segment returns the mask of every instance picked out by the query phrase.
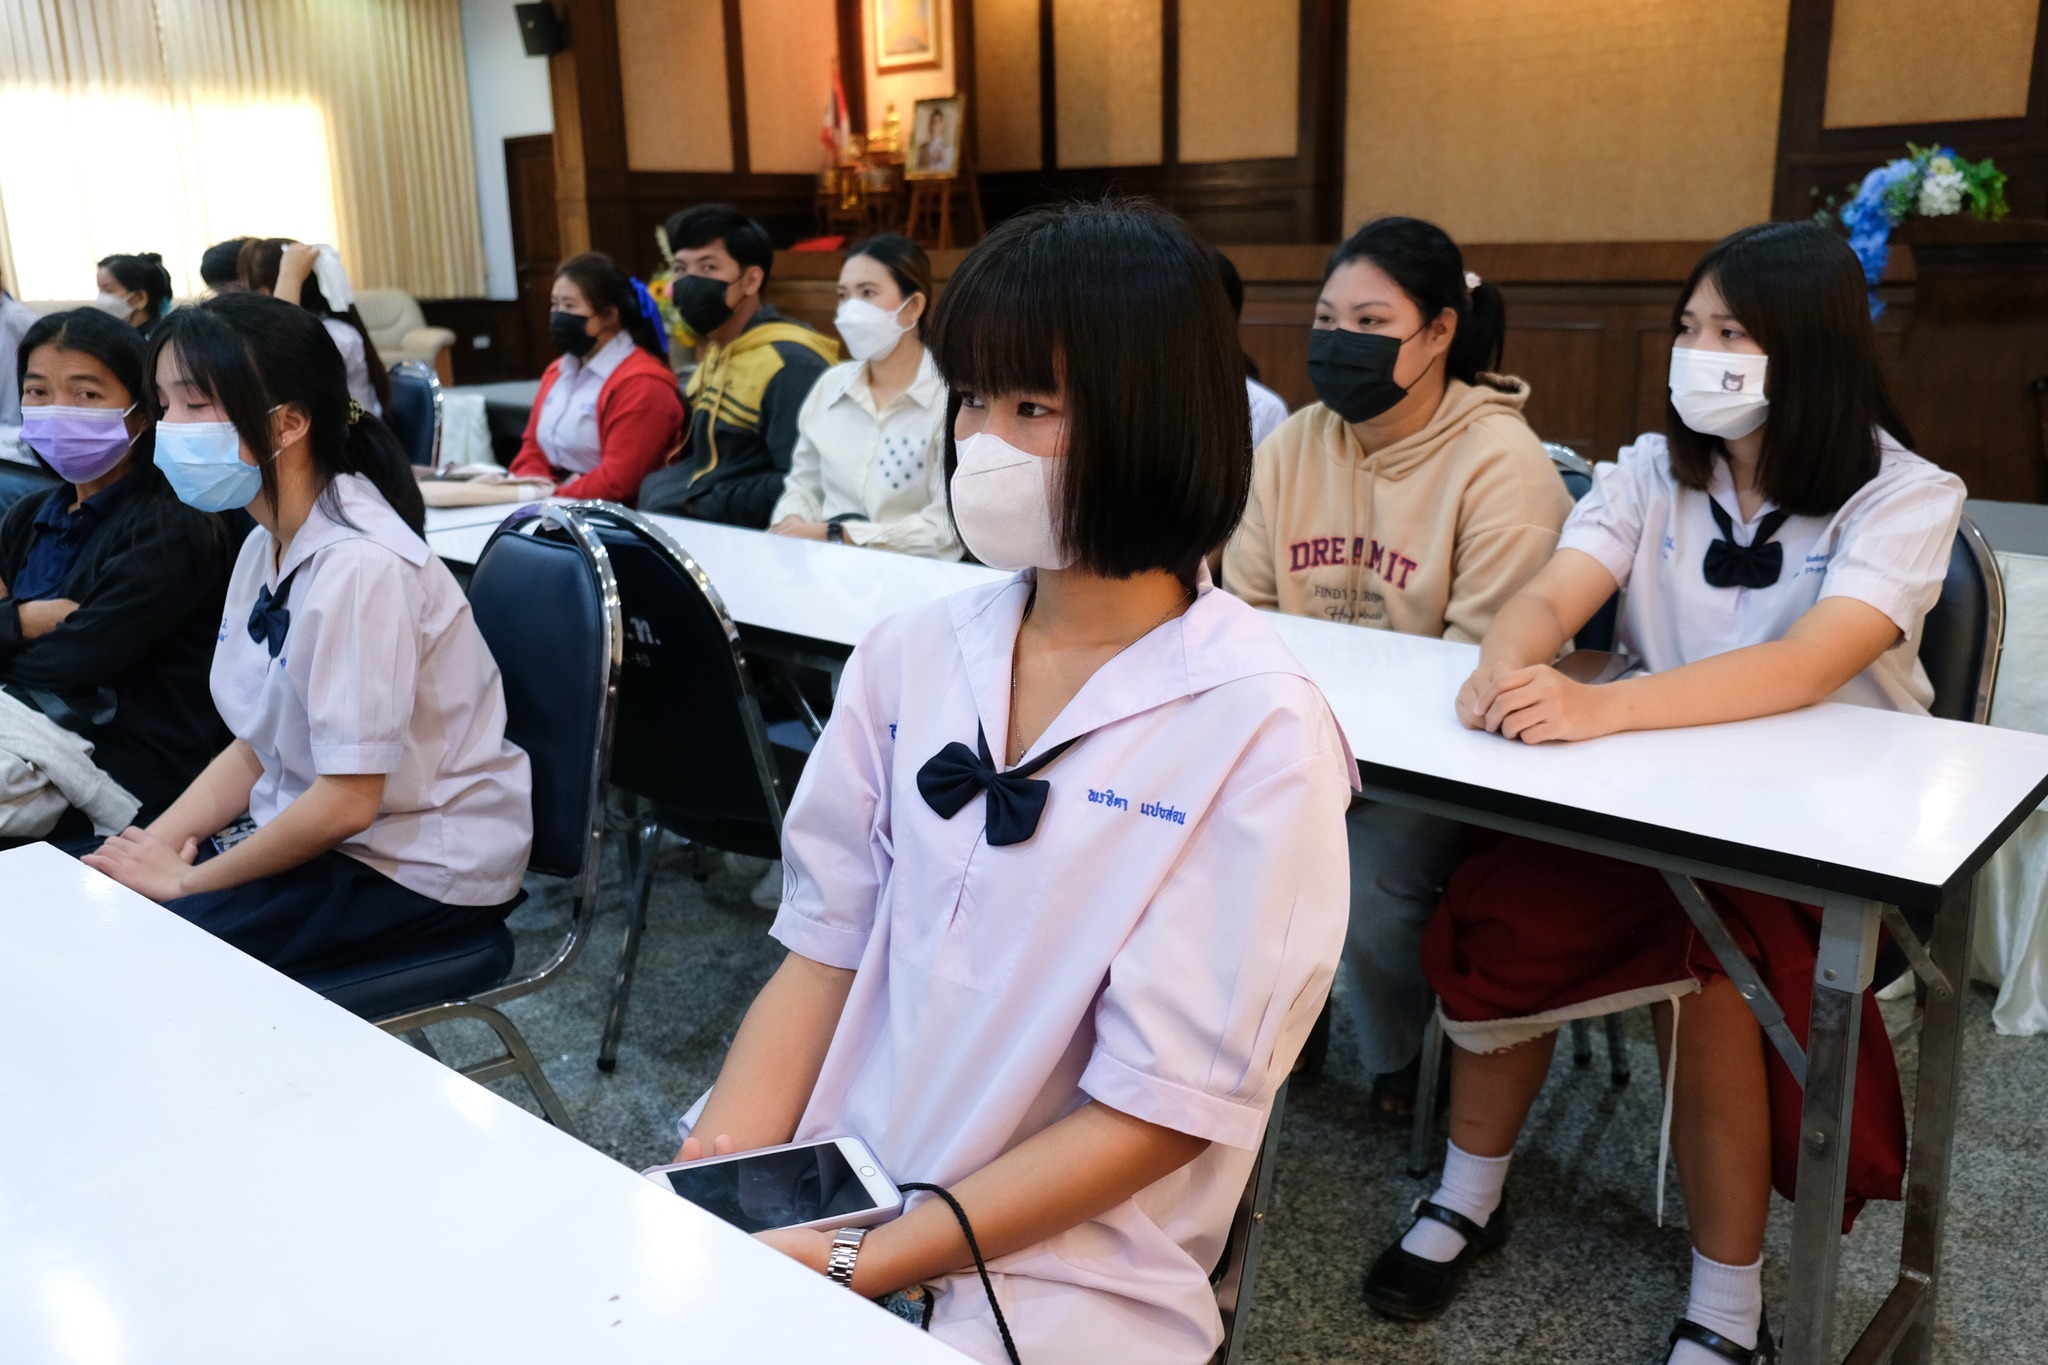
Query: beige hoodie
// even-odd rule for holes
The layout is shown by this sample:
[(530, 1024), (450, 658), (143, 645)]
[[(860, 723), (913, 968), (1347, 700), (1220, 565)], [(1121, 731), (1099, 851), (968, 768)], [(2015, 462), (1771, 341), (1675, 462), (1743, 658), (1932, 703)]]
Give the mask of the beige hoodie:
[(1452, 380), (1428, 426), (1414, 436), (1367, 457), (1347, 423), (1321, 403), (1295, 413), (1259, 446), (1247, 511), (1224, 551), (1224, 586), (1254, 606), (1409, 633), (1476, 643), (1502, 605), (1548, 560), (1573, 503), (1522, 411), (1530, 390), (1522, 380), (1502, 377), (1509, 391)]

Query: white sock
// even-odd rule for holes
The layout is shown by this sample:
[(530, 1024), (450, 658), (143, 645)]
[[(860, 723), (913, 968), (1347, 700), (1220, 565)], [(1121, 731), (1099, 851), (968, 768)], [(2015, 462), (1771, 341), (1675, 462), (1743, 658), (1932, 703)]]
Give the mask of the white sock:
[[(1761, 1257), (1751, 1265), (1738, 1267), (1719, 1263), (1694, 1250), (1691, 1289), (1685, 1317), (1743, 1346), (1753, 1348), (1757, 1342), (1763, 1310), (1761, 1282)], [(1680, 1341), (1669, 1356), (1669, 1365), (1726, 1365), (1724, 1358), (1691, 1342)]]
[[(1441, 1183), (1429, 1201), (1461, 1214), (1483, 1227), (1500, 1203), (1511, 1156), (1484, 1158), (1466, 1152), (1453, 1143), (1449, 1143)], [(1400, 1242), (1403, 1249), (1424, 1259), (1446, 1263), (1456, 1258), (1467, 1242), (1464, 1236), (1445, 1224), (1430, 1217), (1418, 1220)]]

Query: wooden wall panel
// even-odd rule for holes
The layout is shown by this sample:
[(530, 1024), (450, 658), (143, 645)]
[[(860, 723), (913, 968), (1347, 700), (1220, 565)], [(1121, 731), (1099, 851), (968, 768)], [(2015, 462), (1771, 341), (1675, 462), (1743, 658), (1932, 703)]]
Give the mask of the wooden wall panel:
[(1569, 242), (1712, 238), (1769, 215), (1788, 0), (1726, 0), (1710, 5), (1646, 4), (1636, 0), (1555, 0), (1509, 6), (1486, 0), (1351, 0), (1345, 218), (1350, 227), (1381, 213), (1407, 213), (1436, 220), (1462, 242)]
[(1042, 167), (1039, 0), (972, 0), (976, 42), (973, 105), (978, 130), (980, 167), (984, 172), (1034, 171)]
[(2024, 117), (2027, 110), (2039, 0), (1914, 0), (1832, 0), (1833, 23), (1826, 75), (1825, 128)]
[(1163, 154), (1162, 64), (1163, 0), (1050, 0), (1053, 17), (1058, 165), (1076, 168), (1159, 165)]
[(1300, 61), (1300, 7), (1268, 0), (1179, 0), (1179, 151), (1182, 162), (1212, 162), (1293, 157), (1297, 156)]
[(619, 37), (620, 89), (624, 107), (627, 163), (632, 170), (730, 172), (733, 168), (722, 0), (616, 0)]
[(815, 174), (825, 163), (828, 155), (820, 135), (838, 37), (834, 0), (739, 0), (744, 58), (750, 171), (769, 174)]

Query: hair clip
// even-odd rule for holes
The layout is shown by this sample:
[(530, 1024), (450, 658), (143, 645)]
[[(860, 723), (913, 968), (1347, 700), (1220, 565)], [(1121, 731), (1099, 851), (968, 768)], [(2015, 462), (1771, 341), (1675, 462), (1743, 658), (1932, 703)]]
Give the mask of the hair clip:
[(1464, 280), (1468, 291), (1475, 290), (1484, 282), (1476, 272), (1465, 271)]
[(356, 399), (352, 398), (349, 400), (348, 423), (351, 427), (355, 426), (365, 414), (365, 409)]

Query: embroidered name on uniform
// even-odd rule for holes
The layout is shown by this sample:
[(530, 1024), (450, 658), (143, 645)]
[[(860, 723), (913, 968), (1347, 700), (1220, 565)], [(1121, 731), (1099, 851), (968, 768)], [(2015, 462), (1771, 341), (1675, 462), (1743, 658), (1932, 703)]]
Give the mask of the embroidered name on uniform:
[(1113, 790), (1101, 790), (1089, 789), (1087, 798), (1091, 804), (1098, 804), (1112, 809), (1127, 810), (1130, 804), (1127, 798), (1117, 796)]
[(891, 722), (888, 726), (890, 737), (893, 741), (897, 736), (897, 723)]
[(1140, 805), (1140, 814), (1182, 825), (1186, 824), (1186, 813), (1176, 808), (1156, 802), (1145, 802)]
[(1417, 562), (1374, 540), (1368, 541), (1366, 537), (1314, 537), (1293, 543), (1289, 547), (1291, 572), (1302, 572), (1312, 568), (1362, 565), (1399, 589), (1404, 589), (1410, 573), (1418, 566)]

